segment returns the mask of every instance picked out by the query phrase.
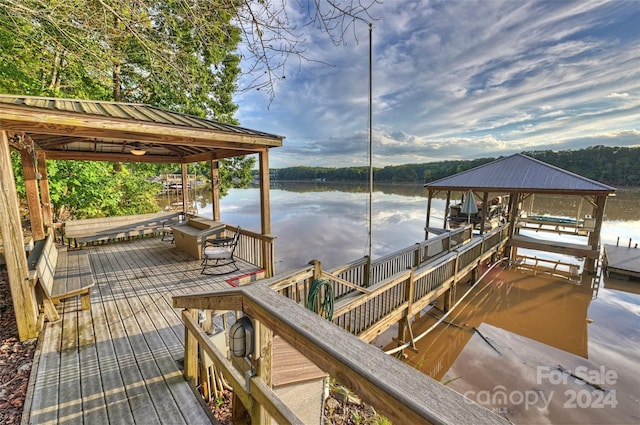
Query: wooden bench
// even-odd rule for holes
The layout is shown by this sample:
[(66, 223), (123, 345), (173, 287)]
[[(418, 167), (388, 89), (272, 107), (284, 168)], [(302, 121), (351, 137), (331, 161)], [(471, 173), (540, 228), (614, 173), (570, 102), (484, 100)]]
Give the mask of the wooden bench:
[(64, 236), (68, 241), (70, 247), (72, 239), (76, 247), (81, 243), (86, 243), (111, 240), (161, 233), (166, 229), (181, 222), (183, 218), (183, 212), (173, 212), (165, 213), (157, 213), (112, 217), (73, 220), (67, 221), (64, 225)]
[(82, 310), (90, 310), (90, 298), (91, 290), (95, 283), (92, 273), (88, 252), (83, 250), (68, 251), (65, 247), (57, 249), (54, 238), (51, 232), (44, 240), (36, 242), (34, 249), (28, 258), (30, 271), (29, 278), (42, 300), (45, 315), (51, 322), (60, 319), (55, 305), (62, 300), (80, 295)]

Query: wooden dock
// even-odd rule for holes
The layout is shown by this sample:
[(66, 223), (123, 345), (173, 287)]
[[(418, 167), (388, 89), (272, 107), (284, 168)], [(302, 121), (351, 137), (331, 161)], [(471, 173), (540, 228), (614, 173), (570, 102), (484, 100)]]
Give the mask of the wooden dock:
[(604, 247), (605, 268), (608, 274), (614, 274), (618, 276), (623, 276), (628, 279), (629, 278), (640, 279), (640, 251), (637, 247), (625, 246), (621, 246), (605, 244)]
[(531, 249), (567, 255), (594, 259), (599, 257), (599, 251), (585, 245), (550, 240), (538, 239), (533, 237), (517, 234), (512, 237), (509, 245), (519, 248)]
[[(96, 424), (127, 423), (208, 424), (212, 422), (210, 413), (183, 378), (181, 364), (184, 353), (184, 327), (179, 310), (172, 308), (172, 296), (230, 287), (226, 280), (234, 276), (204, 276), (200, 274), (200, 261), (194, 261), (159, 238), (145, 238), (131, 241), (87, 247), (96, 283), (91, 298), (91, 310), (81, 311), (79, 300), (72, 299), (58, 306), (62, 319), (54, 323), (47, 323), (36, 354), (23, 417), (23, 423), (54, 424), (67, 422)], [(240, 262), (242, 268), (235, 274), (244, 274), (256, 270), (253, 266)]]

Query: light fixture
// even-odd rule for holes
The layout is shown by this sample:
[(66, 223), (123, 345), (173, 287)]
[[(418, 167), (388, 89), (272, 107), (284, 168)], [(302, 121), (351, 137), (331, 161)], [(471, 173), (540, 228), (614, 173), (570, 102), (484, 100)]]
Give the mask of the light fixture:
[(141, 156), (146, 154), (147, 152), (146, 150), (142, 149), (140, 145), (139, 144), (135, 144), (130, 150), (130, 153), (136, 156)]
[(141, 149), (137, 149), (135, 148), (130, 150), (130, 153), (136, 156), (141, 156), (146, 154), (146, 151)]

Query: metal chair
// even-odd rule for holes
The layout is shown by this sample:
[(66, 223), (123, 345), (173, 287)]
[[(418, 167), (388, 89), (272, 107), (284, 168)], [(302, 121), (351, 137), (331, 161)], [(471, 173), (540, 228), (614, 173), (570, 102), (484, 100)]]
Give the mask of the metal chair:
[[(238, 226), (235, 235), (229, 238), (206, 239), (203, 248), (203, 257), (201, 274), (214, 275), (222, 275), (231, 273), (239, 270), (234, 257), (234, 253), (238, 243), (239, 237), (242, 229)], [(226, 266), (233, 266), (232, 270), (220, 272), (204, 272), (209, 268), (214, 269)]]
[(159, 230), (162, 235), (161, 242), (166, 240), (172, 244), (174, 244), (175, 240), (172, 227), (177, 224), (183, 223), (185, 219), (185, 214), (180, 212), (177, 223), (171, 220), (162, 222), (162, 228)]

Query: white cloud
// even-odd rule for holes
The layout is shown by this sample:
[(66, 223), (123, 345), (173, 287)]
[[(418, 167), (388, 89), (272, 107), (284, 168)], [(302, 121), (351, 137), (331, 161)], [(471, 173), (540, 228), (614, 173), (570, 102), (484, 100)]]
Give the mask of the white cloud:
[[(377, 166), (407, 162), (422, 162), (440, 159), (490, 156), (524, 150), (595, 144), (633, 143), (630, 134), (640, 129), (640, 58), (636, 53), (640, 48), (640, 28), (635, 24), (640, 17), (640, 2), (541, 1), (537, 2), (463, 1), (438, 2), (405, 0), (385, 2), (373, 9), (372, 14), (381, 18), (374, 22), (374, 135)], [(266, 97), (252, 92), (238, 98), (241, 123), (246, 126), (287, 136), (284, 147), (272, 151), (272, 166), (305, 165), (361, 165), (366, 163), (368, 116), (368, 37), (366, 25), (358, 25), (357, 30), (358, 43), (352, 41), (346, 46), (335, 47), (317, 35), (309, 35), (308, 56), (332, 64), (301, 62), (299, 73), (292, 74), (279, 84), (276, 98), (268, 110)]]

